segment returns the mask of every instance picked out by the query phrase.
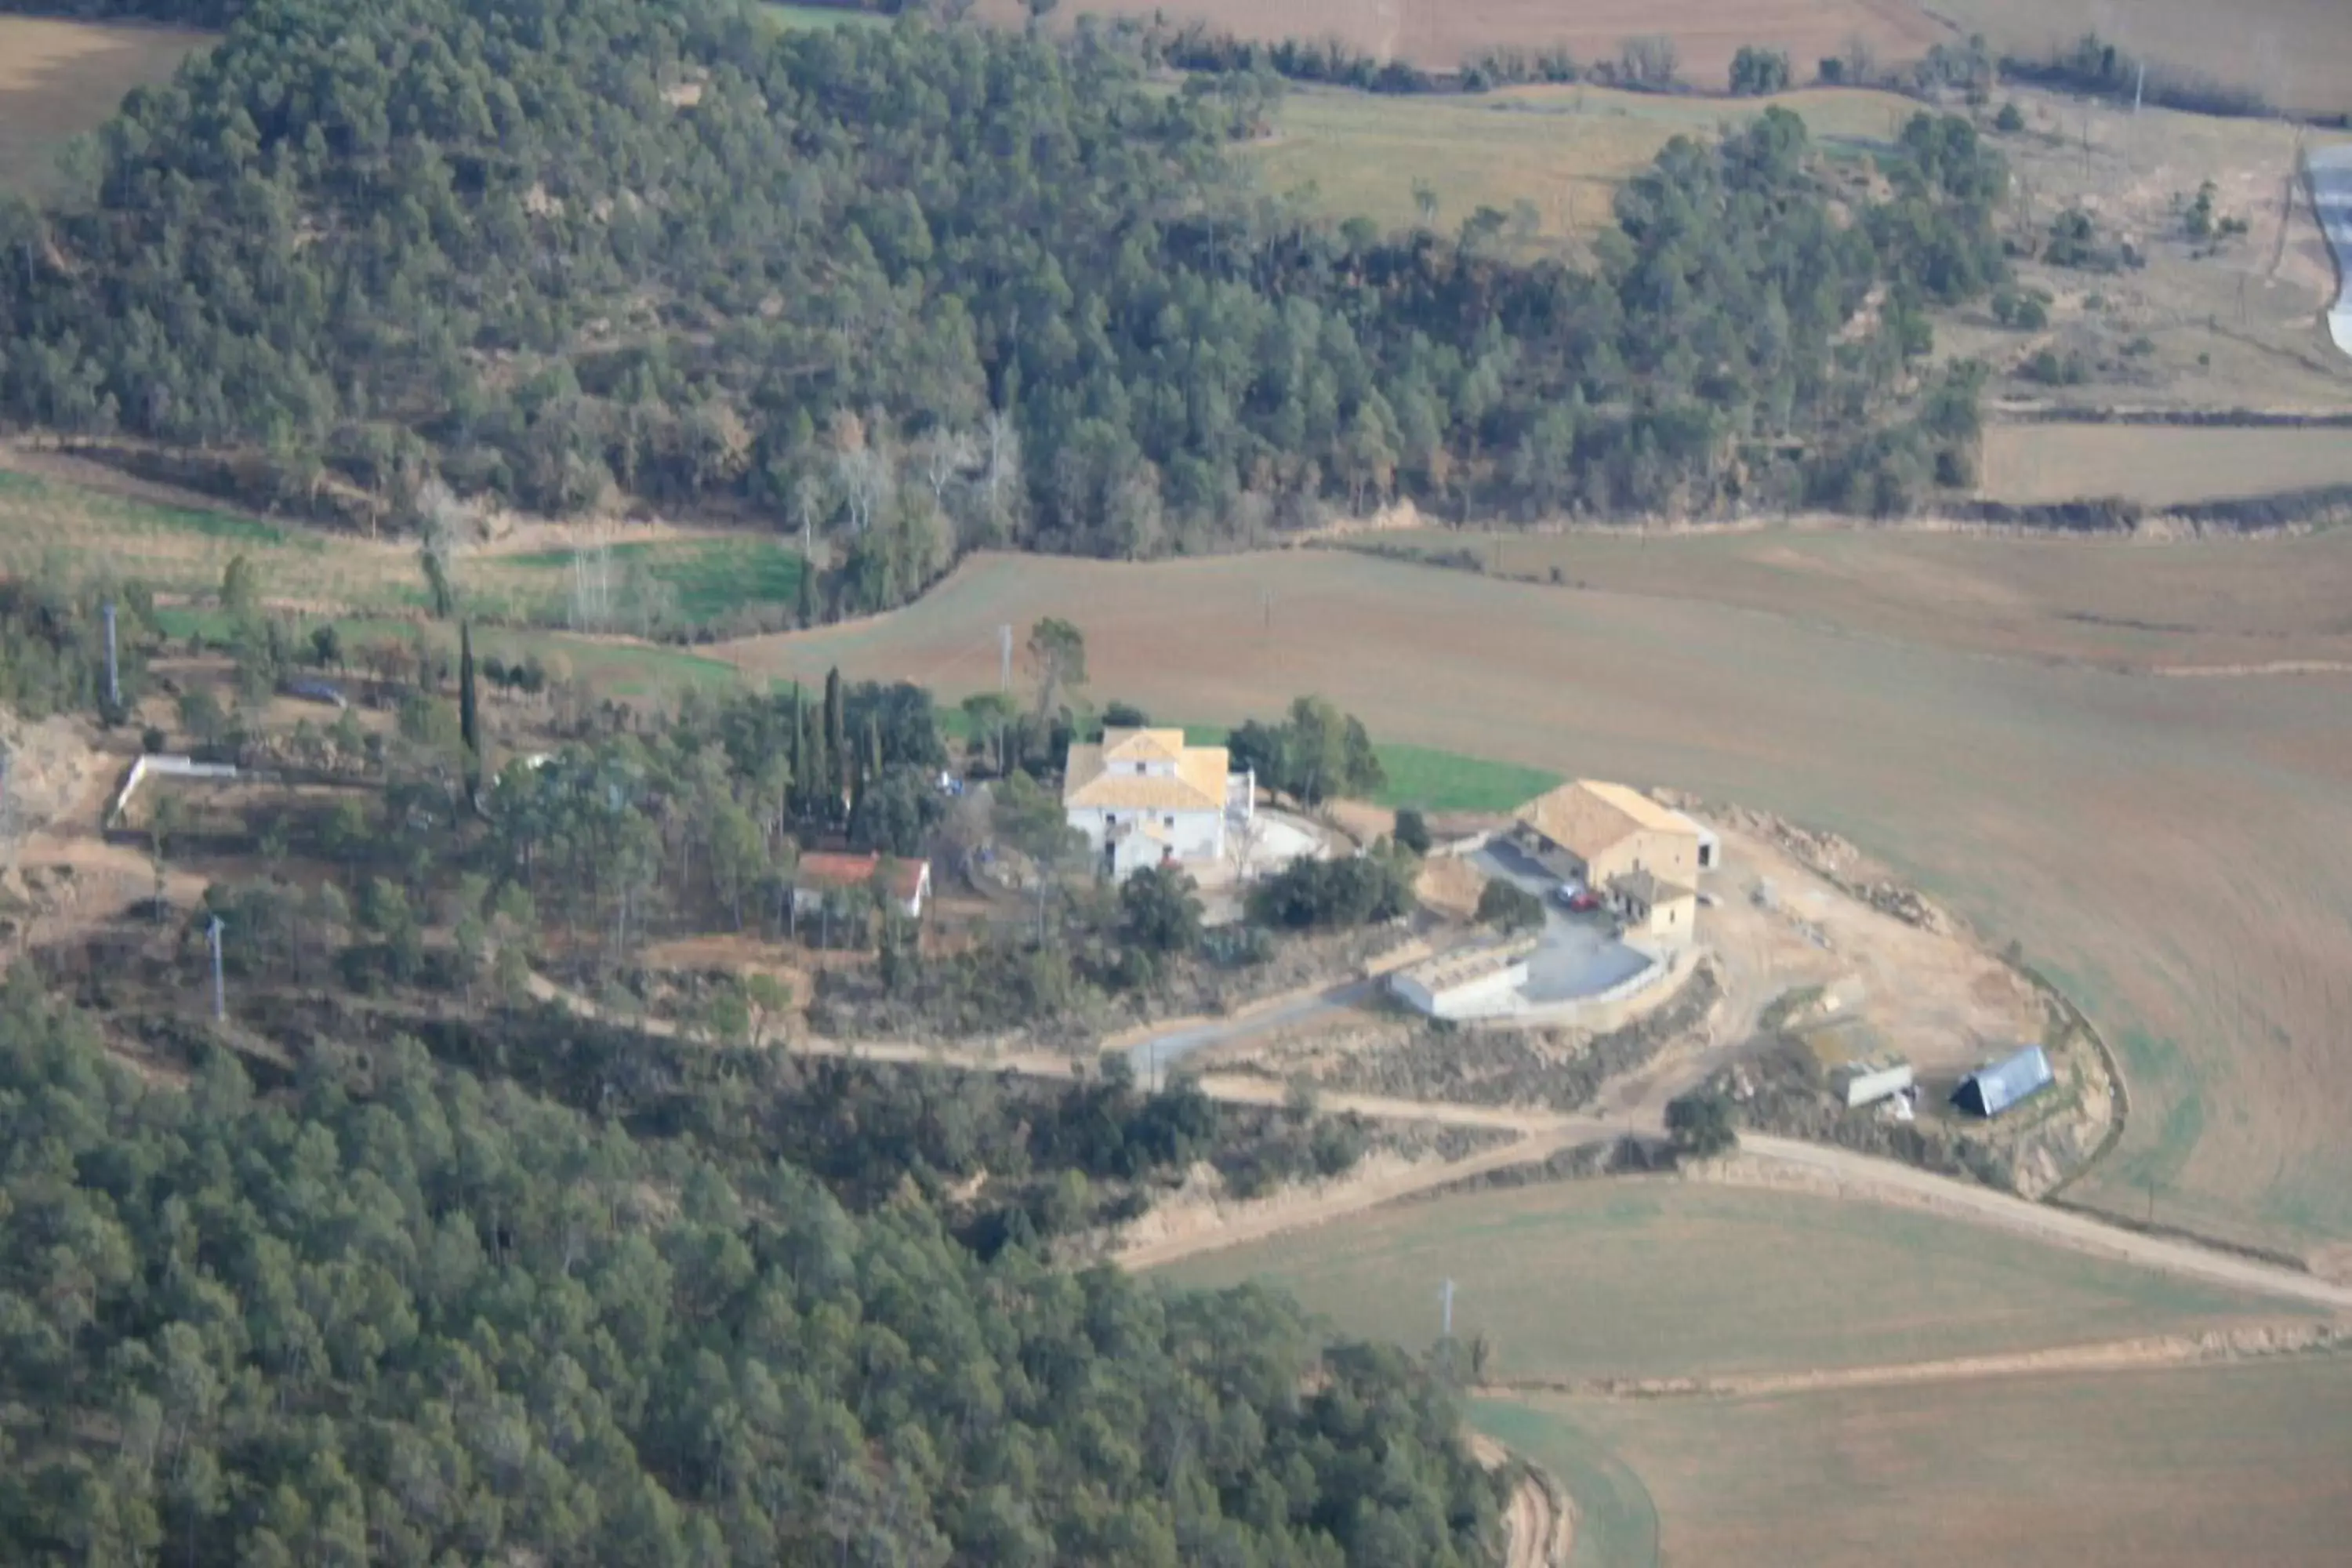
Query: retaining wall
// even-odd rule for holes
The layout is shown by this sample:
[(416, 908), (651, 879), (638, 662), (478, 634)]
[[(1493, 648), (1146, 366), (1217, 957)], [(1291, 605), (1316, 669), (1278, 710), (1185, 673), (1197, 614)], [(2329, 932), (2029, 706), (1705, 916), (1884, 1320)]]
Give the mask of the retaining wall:
[(1517, 1027), (1573, 1027), (1602, 1032), (1622, 1027), (1633, 1018), (1667, 1000), (1696, 968), (1699, 949), (1688, 946), (1649, 954), (1650, 964), (1611, 987), (1570, 1001), (1538, 1005), (1522, 1005), (1507, 1018), (1495, 1021)]
[(120, 823), (144, 781), (153, 775), (196, 779), (236, 779), (240, 773), (235, 764), (199, 762), (185, 755), (162, 754), (142, 754), (133, 762), (108, 812), (107, 825)]

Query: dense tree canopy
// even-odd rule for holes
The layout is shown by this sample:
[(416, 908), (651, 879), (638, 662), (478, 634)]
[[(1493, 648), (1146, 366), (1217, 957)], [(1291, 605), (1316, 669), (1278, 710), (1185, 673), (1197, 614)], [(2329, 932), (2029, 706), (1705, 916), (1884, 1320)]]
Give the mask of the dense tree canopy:
[[(1997, 158), (1922, 115), (1905, 147), (1945, 161), (1884, 209), (1827, 182), (1799, 120), (1776, 110), (1712, 147), (1678, 139), (1622, 195), (1595, 275), (1504, 253), (1495, 221), (1472, 214), (1459, 238), (1332, 229), (1252, 193), (1212, 95), (1153, 91), (1119, 33), (1089, 26), (1070, 41), (908, 18), (887, 29), (780, 29), (725, 0), (262, 0), (171, 86), (136, 92), (102, 132), (93, 174), (47, 211), (0, 205), (0, 408), (27, 423), (261, 454), (290, 497), (343, 481), (411, 508), (436, 468), (457, 488), (567, 512), (628, 492), (667, 503), (715, 500), (852, 533), (844, 585), (854, 607), (904, 598), (976, 539), (1129, 556), (1255, 535), (1331, 502), (1360, 507), (1402, 491), (1447, 510), (1712, 510), (1850, 492), (1836, 476), (1906, 422), (1925, 345), (1918, 305), (1981, 290), (2000, 268), (1985, 216), (2002, 182)], [(1908, 492), (1864, 486), (1872, 507)]]
[(0, 1004), (0, 1555), (12, 1563), (168, 1562), (199, 1567), (532, 1561), (607, 1564), (1388, 1564), (1428, 1568), (1487, 1562), (1497, 1541), (1494, 1486), (1462, 1451), (1450, 1408), (1393, 1352), (1320, 1345), (1293, 1309), (1265, 1294), (1162, 1295), (1109, 1270), (1062, 1273), (1013, 1247), (983, 1264), (916, 1201), (855, 1216), (790, 1163), (722, 1165), (689, 1140), (653, 1141), (434, 1062), (412, 1041), (354, 1056), (321, 1047), (289, 1092), (258, 1097), (231, 1057), (212, 1055), (186, 1088), (152, 1086), (103, 1057), (91, 1028), (16, 983)]

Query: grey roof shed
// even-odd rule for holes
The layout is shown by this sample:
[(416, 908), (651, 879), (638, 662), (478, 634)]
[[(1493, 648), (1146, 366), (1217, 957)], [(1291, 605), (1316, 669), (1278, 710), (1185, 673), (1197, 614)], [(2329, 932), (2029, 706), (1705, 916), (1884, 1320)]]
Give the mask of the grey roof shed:
[(2053, 1084), (2055, 1076), (2041, 1046), (2030, 1046), (1998, 1063), (1979, 1069), (1962, 1080), (1950, 1101), (1965, 1111), (1985, 1117), (1993, 1117)]

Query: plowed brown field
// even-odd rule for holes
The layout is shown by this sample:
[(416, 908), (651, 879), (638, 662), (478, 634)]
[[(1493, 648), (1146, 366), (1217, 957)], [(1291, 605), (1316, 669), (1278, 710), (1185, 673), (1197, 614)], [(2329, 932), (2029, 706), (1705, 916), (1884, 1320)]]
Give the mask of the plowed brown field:
[[(2352, 1237), (2352, 674), (2181, 681), (1938, 647), (1934, 595), (1913, 584), (1902, 616), (1868, 616), (1870, 636), (1851, 635), (1839, 609), (1879, 595), (1875, 568), (1816, 599), (1820, 625), (1707, 602), (1524, 585), (1355, 558), (1303, 552), (1137, 566), (1008, 557), (975, 560), (912, 612), (812, 635), (751, 640), (713, 650), (761, 673), (901, 675), (955, 693), (994, 685), (996, 627), (1062, 614), (1087, 631), (1096, 689), (1190, 721), (1271, 713), (1293, 692), (1321, 691), (1361, 713), (1378, 734), (1553, 769), (1676, 784), (1848, 833), (2042, 964), (2081, 1000), (2123, 1051), (2136, 1110), (2125, 1145), (2076, 1195), (2142, 1215), (2153, 1185), (2158, 1220), (2296, 1247)], [(2229, 557), (2210, 563), (2207, 599), (2264, 594), (2272, 545), (2247, 545), (2243, 581)], [(2340, 553), (2309, 562), (2349, 586)]]

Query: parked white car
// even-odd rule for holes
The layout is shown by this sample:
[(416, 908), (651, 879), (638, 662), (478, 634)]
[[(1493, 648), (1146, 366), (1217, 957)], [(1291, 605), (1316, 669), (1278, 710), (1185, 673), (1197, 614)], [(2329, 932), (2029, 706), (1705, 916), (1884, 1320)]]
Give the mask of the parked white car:
[(1571, 878), (1560, 882), (1556, 890), (1556, 896), (1562, 904), (1568, 904), (1581, 897), (1586, 891), (1585, 885), (1579, 879)]

